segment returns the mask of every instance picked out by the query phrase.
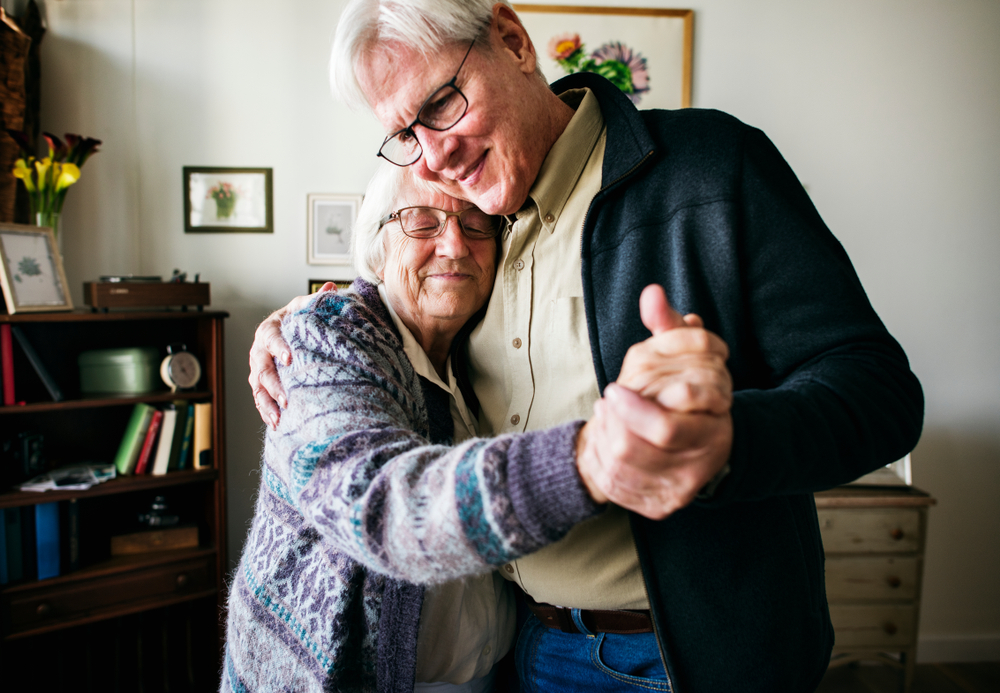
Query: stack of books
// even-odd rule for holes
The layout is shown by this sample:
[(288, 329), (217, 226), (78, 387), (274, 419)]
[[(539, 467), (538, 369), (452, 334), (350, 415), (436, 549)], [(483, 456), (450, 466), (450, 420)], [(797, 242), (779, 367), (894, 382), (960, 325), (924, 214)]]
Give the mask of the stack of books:
[(79, 518), (77, 500), (0, 509), (0, 585), (29, 580), (41, 580), (54, 577), (79, 568)]
[(161, 475), (173, 471), (188, 469), (204, 469), (212, 467), (211, 412), (211, 403), (191, 403), (179, 401), (160, 408), (144, 403), (136, 403), (120, 444), (115, 460), (118, 474), (123, 476), (148, 474)]

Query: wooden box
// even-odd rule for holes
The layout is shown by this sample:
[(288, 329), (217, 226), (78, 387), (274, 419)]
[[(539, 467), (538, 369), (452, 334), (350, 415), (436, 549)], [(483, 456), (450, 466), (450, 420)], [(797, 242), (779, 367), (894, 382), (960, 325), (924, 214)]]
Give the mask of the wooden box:
[(84, 303), (96, 309), (182, 306), (196, 306), (201, 307), (210, 304), (210, 283), (204, 282), (191, 283), (187, 282), (176, 283), (171, 282), (84, 282)]

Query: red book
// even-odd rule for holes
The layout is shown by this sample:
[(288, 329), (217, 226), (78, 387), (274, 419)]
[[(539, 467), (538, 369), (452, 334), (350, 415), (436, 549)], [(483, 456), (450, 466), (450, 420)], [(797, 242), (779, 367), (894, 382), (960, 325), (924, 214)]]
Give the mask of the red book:
[(147, 473), (148, 464), (163, 417), (163, 411), (157, 410), (153, 413), (134, 472), (135, 476)]
[(2, 369), (3, 399), (3, 404), (7, 406), (15, 404), (14, 380), (13, 353), (11, 325), (7, 323), (0, 325), (0, 369)]

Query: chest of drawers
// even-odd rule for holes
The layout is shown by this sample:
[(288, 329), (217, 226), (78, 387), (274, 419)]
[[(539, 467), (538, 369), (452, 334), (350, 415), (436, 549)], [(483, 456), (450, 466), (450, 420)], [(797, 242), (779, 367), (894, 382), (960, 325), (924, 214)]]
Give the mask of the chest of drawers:
[(836, 639), (830, 667), (861, 660), (875, 660), (900, 669), (902, 674), (901, 688), (905, 692), (910, 690), (914, 671), (928, 507), (936, 503), (929, 495), (911, 487), (844, 487), (817, 493), (815, 498), (826, 558), (826, 590)]

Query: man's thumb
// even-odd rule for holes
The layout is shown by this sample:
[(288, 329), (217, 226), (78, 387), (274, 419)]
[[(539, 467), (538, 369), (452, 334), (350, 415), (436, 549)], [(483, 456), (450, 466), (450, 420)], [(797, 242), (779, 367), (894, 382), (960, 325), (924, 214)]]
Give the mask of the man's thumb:
[(646, 286), (641, 294), (639, 302), (640, 316), (643, 323), (654, 335), (678, 327), (682, 327), (686, 324), (682, 315), (672, 308), (667, 299), (664, 289), (660, 285), (653, 284)]

